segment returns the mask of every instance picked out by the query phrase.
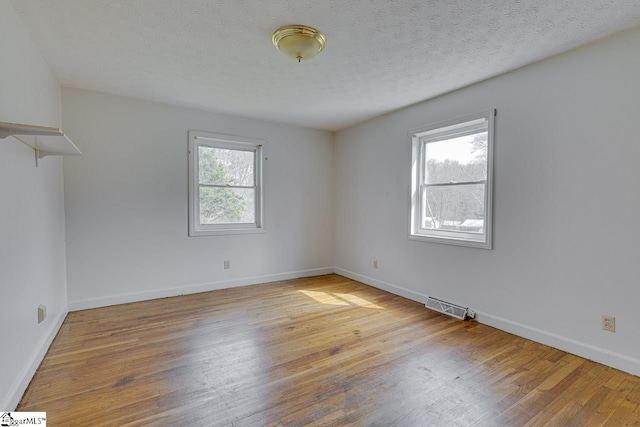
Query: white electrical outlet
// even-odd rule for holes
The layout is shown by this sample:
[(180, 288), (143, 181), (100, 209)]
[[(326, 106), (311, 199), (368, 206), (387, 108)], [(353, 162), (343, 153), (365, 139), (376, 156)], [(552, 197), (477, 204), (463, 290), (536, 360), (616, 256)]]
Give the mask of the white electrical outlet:
[(375, 260), (374, 258), (373, 263), (373, 267), (374, 269), (378, 269), (378, 260)]
[(230, 269), (230, 262), (229, 260), (225, 260), (224, 263), (224, 269)]
[(615, 332), (615, 317), (613, 316), (603, 315), (602, 318), (602, 329), (606, 331), (613, 332)]
[(44, 321), (46, 317), (46, 306), (42, 305), (39, 305), (38, 308), (37, 312), (38, 314), (38, 323), (40, 323)]

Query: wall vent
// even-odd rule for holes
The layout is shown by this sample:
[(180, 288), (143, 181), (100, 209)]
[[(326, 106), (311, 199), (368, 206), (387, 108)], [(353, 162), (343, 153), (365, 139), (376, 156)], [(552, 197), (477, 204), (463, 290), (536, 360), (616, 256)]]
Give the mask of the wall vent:
[(473, 312), (470, 312), (468, 308), (440, 300), (432, 297), (428, 297), (425, 306), (430, 309), (446, 314), (459, 319), (464, 320), (475, 317)]

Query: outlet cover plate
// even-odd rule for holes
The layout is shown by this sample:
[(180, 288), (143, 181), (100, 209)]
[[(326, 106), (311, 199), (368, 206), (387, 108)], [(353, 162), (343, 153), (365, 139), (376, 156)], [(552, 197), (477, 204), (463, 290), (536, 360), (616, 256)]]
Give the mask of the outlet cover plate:
[(37, 314), (38, 312), (38, 323), (42, 323), (45, 320), (46, 316), (46, 306), (42, 305), (40, 305), (39, 304)]
[(603, 315), (602, 318), (602, 329), (606, 331), (613, 332), (615, 332), (615, 317), (613, 316)]

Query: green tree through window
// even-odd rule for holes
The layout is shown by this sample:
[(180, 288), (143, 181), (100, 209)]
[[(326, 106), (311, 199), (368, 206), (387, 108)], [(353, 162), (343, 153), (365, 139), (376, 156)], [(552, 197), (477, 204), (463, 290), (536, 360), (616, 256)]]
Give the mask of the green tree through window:
[[(233, 189), (227, 188), (200, 186), (200, 223), (205, 224), (236, 223), (241, 222), (245, 208), (245, 201), (242, 195)], [(218, 185), (237, 185), (241, 184), (234, 179), (228, 171), (228, 165), (225, 165), (219, 157), (219, 149), (203, 146), (199, 146), (199, 181), (201, 184)]]

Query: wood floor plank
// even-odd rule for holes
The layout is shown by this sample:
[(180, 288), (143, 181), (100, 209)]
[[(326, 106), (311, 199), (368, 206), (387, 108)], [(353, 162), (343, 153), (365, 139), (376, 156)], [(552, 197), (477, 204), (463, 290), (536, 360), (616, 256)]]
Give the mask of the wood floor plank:
[(20, 402), (18, 411), (46, 411), (50, 426), (155, 426), (168, 425), (223, 426), (390, 425), (405, 426), (487, 426), (640, 425), (640, 378), (474, 322), (464, 322), (432, 311), (419, 304), (334, 274), (155, 300), (70, 313)]

